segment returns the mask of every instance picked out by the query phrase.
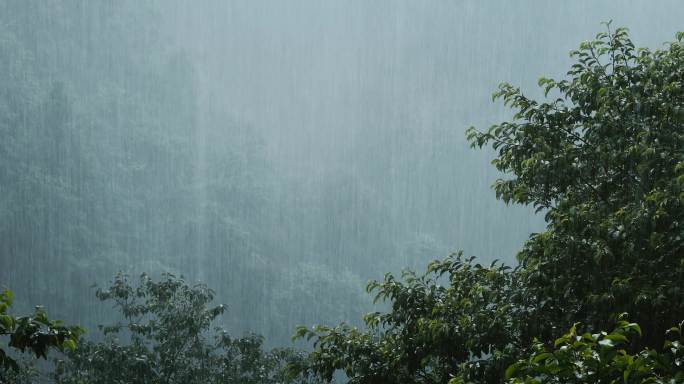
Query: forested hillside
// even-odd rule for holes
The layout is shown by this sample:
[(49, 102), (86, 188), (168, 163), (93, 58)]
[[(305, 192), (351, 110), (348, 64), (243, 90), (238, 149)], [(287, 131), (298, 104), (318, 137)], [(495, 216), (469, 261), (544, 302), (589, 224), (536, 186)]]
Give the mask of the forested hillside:
[[(420, 95), (422, 104), (408, 110), (401, 106), (414, 104), (410, 97), (387, 98), (388, 85), (426, 63), (411, 58), (414, 42), (395, 48), (403, 57), (396, 69), (381, 78), (382, 64), (362, 61), (380, 41), (362, 19), (352, 22), (353, 35), (338, 35), (344, 24), (317, 24), (315, 14), (332, 22), (337, 7), (296, 5), (291, 11), (313, 12), (300, 29), (319, 29), (321, 33), (295, 38), (291, 17), (279, 30), (291, 34), (289, 43), (272, 28), (276, 8), (263, 10), (241, 3), (208, 2), (203, 7), (154, 1), (93, 2), (76, 0), (53, 2), (7, 0), (1, 3), (2, 95), (2, 252), (4, 267), (0, 272), (1, 281), (22, 298), (15, 305), (46, 304), (60, 317), (91, 326), (108, 317), (108, 309), (94, 302), (92, 284), (105, 285), (118, 270), (131, 273), (171, 271), (211, 285), (232, 311), (223, 321), (237, 331), (257, 330), (278, 344), (287, 343), (293, 326), (357, 317), (369, 308), (362, 289), (366, 281), (406, 267), (418, 268), (425, 262), (450, 252), (456, 244), (486, 251), (489, 258), (498, 257), (498, 243), (511, 250), (538, 221), (523, 210), (500, 212), (501, 206), (476, 197), (487, 192), (491, 173), (481, 165), (487, 158), (468, 151), (462, 132), (445, 119), (430, 115), (430, 101), (447, 91), (441, 86)], [(325, 50), (332, 44), (356, 44), (367, 34), (375, 37), (354, 56), (344, 59), (364, 76), (344, 86), (345, 77), (326, 77), (339, 53)], [(277, 65), (271, 52), (279, 44), (290, 49), (280, 59), (288, 65), (280, 78), (273, 78)], [(477, 238), (463, 233), (482, 214), (492, 222), (477, 221)], [(416, 90), (418, 77), (402, 87)], [(356, 16), (347, 10), (344, 18), (351, 21)], [(288, 78), (287, 69), (302, 73)], [(282, 93), (293, 88), (295, 97)]]
[[(280, 315), (286, 322), (290, 312), (313, 313), (307, 303), (317, 298), (311, 297), (320, 286), (341, 286), (340, 292), (359, 292), (360, 279), (350, 271), (342, 281), (325, 266), (294, 255), (297, 247), (285, 247), (292, 224), (290, 215), (279, 212), (278, 192), (286, 181), (276, 175), (264, 149), (263, 139), (249, 125), (222, 111), (199, 114), (196, 71), (187, 53), (160, 29), (160, 4), (129, 2), (3, 2), (2, 77), (2, 224), (3, 283), (20, 291), (21, 303), (46, 303), (61, 316), (83, 324), (94, 324), (107, 316), (107, 308), (95, 305), (92, 284), (105, 284), (116, 271), (172, 271), (213, 283), (238, 316), (231, 316), (230, 323), (242, 330), (256, 327), (269, 333), (269, 323)], [(297, 308), (283, 307), (282, 295), (304, 297)], [(360, 306), (359, 294), (346, 295), (347, 309)], [(344, 315), (337, 304), (325, 310), (332, 318)], [(293, 206), (290, 213), (299, 213), (300, 207)], [(289, 335), (279, 329), (281, 338)]]

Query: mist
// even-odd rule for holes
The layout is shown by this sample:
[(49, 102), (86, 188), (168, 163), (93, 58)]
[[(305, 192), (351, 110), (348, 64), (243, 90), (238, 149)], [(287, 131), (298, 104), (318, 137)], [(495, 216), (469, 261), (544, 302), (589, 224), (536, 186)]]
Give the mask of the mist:
[(533, 207), (509, 206), (495, 198), (491, 185), (500, 176), (490, 164), (494, 152), (471, 150), (463, 132), (470, 126), (486, 128), (511, 116), (504, 106), (490, 99), (499, 82), (508, 81), (534, 97), (542, 94), (536, 85), (539, 76), (562, 77), (571, 63), (568, 52), (604, 29), (601, 21), (627, 27), (637, 44), (657, 48), (683, 27), (684, 9), (677, 1), (429, 1), (175, 1), (54, 1), (0, 0), (0, 285), (15, 291), (17, 312), (42, 303), (54, 317), (93, 328), (111, 317), (111, 307), (96, 300), (92, 286), (105, 286), (117, 272), (183, 275), (188, 282), (205, 282), (229, 308), (221, 320), (230, 331), (263, 333), (269, 346), (288, 345), (297, 324), (352, 322), (374, 307), (364, 289), (367, 282), (407, 268), (421, 270), (429, 262), (461, 249), (487, 263), (497, 259), (515, 265), (515, 255), (530, 234), (544, 229), (543, 214), (535, 214)]

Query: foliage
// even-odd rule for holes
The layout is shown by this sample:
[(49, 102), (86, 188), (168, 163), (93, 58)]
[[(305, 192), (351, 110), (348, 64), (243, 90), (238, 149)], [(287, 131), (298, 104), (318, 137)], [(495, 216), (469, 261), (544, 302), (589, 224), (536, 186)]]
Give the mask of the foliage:
[[(658, 347), (666, 328), (684, 318), (684, 235), (681, 224), (684, 220), (684, 64), (684, 33), (662, 50), (635, 49), (624, 27), (611, 31), (608, 23), (608, 32), (598, 34), (595, 40), (583, 44), (570, 54), (578, 60), (568, 73), (568, 79), (559, 81), (543, 78), (538, 82), (547, 95), (559, 95), (556, 99), (540, 102), (531, 99), (509, 84), (503, 84), (495, 95), (517, 111), (514, 120), (493, 126), (486, 132), (468, 131), (472, 146), (491, 144), (499, 153), (493, 164), (511, 178), (498, 180), (494, 186), (498, 197), (507, 202), (531, 204), (546, 212), (547, 227), (544, 232), (532, 235), (518, 255), (530, 294), (536, 298), (539, 322), (554, 323), (563, 329), (578, 321), (598, 330), (613, 325), (616, 313), (628, 312), (644, 328), (646, 336), (640, 340), (641, 346)], [(546, 338), (558, 336), (552, 331), (539, 336)]]
[[(508, 203), (530, 204), (546, 214), (547, 229), (531, 236), (517, 256), (521, 264), (512, 271), (496, 263), (486, 268), (457, 256), (432, 264), (423, 277), (407, 272), (402, 283), (390, 274), (382, 282), (369, 284), (369, 291), (377, 291), (376, 299), (390, 301), (389, 312), (366, 315), (364, 331), (350, 326), (298, 328), (296, 336), (314, 339), (314, 350), (297, 370), (331, 380), (336, 370), (343, 370), (352, 383), (480, 383), (503, 382), (506, 365), (531, 353), (532, 361), (514, 364), (509, 372), (523, 372), (514, 382), (535, 382), (542, 373), (549, 382), (614, 382), (621, 378), (629, 382), (657, 382), (665, 377), (677, 381), (681, 362), (679, 341), (667, 341), (664, 355), (652, 351), (663, 345), (665, 331), (684, 317), (684, 234), (679, 224), (684, 220), (684, 80), (684, 33), (662, 50), (635, 49), (624, 28), (613, 31), (609, 29), (570, 54), (577, 59), (564, 81), (542, 78), (539, 83), (549, 101), (538, 102), (522, 94), (521, 90), (505, 83), (494, 96), (516, 110), (513, 120), (492, 126), (486, 133), (470, 128), (467, 136), (474, 148), (491, 144), (499, 154), (492, 164), (507, 177), (493, 184), (498, 198)], [(582, 322), (589, 329), (607, 329), (626, 311), (644, 328), (644, 336), (628, 339), (639, 328), (633, 323), (620, 322), (615, 332), (577, 335), (575, 329), (555, 343), (559, 350), (546, 353), (547, 344), (533, 340), (552, 340), (573, 323)], [(448, 279), (446, 287), (439, 284), (442, 274)], [(602, 369), (594, 373), (592, 365)]]
[(211, 306), (214, 292), (204, 285), (189, 286), (183, 279), (165, 273), (158, 282), (145, 274), (141, 275), (138, 286), (133, 286), (126, 275), (118, 274), (108, 289), (97, 291), (97, 297), (103, 301), (113, 301), (115, 308), (123, 315), (123, 320), (111, 325), (100, 327), (105, 337), (102, 342), (87, 342), (79, 350), (69, 353), (66, 360), (58, 361), (54, 376), (57, 383), (80, 383), (185, 383), (240, 383), (253, 384), (284, 383), (286, 378), (283, 366), (290, 362), (294, 363), (300, 356), (294, 351), (285, 349), (263, 351), (263, 338), (257, 335), (250, 335), (240, 338), (233, 338), (224, 330), (211, 326), (225, 310), (225, 305)]
[(296, 337), (314, 338), (314, 350), (304, 365), (296, 368), (301, 372), (314, 373), (330, 381), (336, 370), (343, 370), (352, 383), (429, 383), (446, 382), (458, 371), (466, 377), (486, 381), (500, 376), (527, 336), (519, 331), (525, 328), (519, 321), (523, 307), (512, 304), (521, 301), (516, 274), (510, 268), (498, 263), (482, 266), (458, 253), (443, 260), (431, 263), (424, 275), (419, 275), (409, 271), (404, 272), (402, 281), (388, 273), (383, 282), (371, 282), (366, 289), (376, 293), (375, 301), (390, 301), (390, 311), (367, 314), (364, 319), (366, 331), (345, 324), (335, 327), (317, 326), (310, 330), (305, 327), (298, 328)]
[(652, 349), (645, 349), (636, 354), (630, 354), (627, 350), (632, 336), (641, 336), (641, 329), (637, 324), (621, 320), (611, 333), (603, 332), (592, 334), (588, 333), (578, 334), (578, 324), (574, 325), (566, 334), (556, 340), (552, 349), (547, 348), (543, 343), (537, 342), (534, 346), (534, 353), (528, 358), (510, 366), (506, 373), (510, 384), (535, 384), (550, 383), (579, 384), (610, 383), (640, 384), (649, 383), (684, 383), (684, 340), (682, 333), (682, 324), (667, 331), (671, 338), (666, 341), (662, 353)]
[[(42, 307), (38, 306), (32, 315), (24, 316), (15, 316), (7, 312), (13, 303), (13, 293), (5, 288), (0, 294), (0, 336), (8, 337), (8, 346), (18, 352), (29, 352), (37, 358), (46, 359), (48, 350), (52, 348), (62, 351), (75, 351), (79, 337), (85, 332), (78, 326), (67, 326), (58, 320), (50, 320)], [(20, 378), (30, 374), (29, 368), (21, 367), (16, 358), (12, 356), (8, 350), (0, 348), (0, 381), (20, 381)]]

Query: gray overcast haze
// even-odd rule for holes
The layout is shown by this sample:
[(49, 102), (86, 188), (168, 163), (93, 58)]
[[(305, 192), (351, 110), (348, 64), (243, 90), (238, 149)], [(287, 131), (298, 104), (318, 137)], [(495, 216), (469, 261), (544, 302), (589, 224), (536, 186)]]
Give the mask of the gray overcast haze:
[(603, 20), (629, 28), (636, 45), (658, 47), (684, 28), (684, 5), (679, 1), (379, 1), (174, 0), (76, 1), (0, 0), (0, 284), (14, 290), (19, 310), (43, 303), (54, 317), (89, 326), (107, 320), (111, 308), (96, 301), (91, 284), (105, 285), (119, 269), (130, 274), (172, 272), (209, 284), (228, 307), (224, 325), (237, 332), (250, 330), (265, 334), (270, 345), (286, 345), (296, 325), (355, 320), (372, 308), (364, 290), (367, 281), (406, 268), (422, 270), (428, 262), (460, 249), (487, 262), (496, 258), (514, 264), (516, 253), (530, 233), (543, 228), (543, 218), (525, 207), (505, 206), (489, 187), (499, 176), (490, 164), (492, 152), (469, 149), (463, 132), (470, 126), (485, 128), (510, 116), (501, 103), (492, 103), (491, 95), (501, 81), (519, 85), (528, 95), (541, 96), (535, 84), (540, 76), (562, 78), (570, 64), (568, 52), (605, 29)]

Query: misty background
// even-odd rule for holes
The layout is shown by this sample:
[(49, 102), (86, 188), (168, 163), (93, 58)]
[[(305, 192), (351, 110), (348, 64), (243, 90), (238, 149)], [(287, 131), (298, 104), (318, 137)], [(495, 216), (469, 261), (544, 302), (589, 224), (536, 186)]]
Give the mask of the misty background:
[(421, 270), (430, 261), (460, 249), (487, 262), (498, 259), (511, 263), (529, 233), (543, 228), (543, 219), (529, 208), (505, 206), (489, 187), (499, 176), (490, 164), (492, 152), (470, 150), (463, 133), (470, 125), (485, 128), (510, 116), (501, 103), (492, 103), (491, 95), (499, 82), (508, 81), (536, 97), (539, 76), (562, 77), (570, 63), (568, 52), (604, 29), (603, 20), (629, 28), (636, 44), (657, 48), (684, 27), (684, 9), (678, 1), (374, 1), (72, 0), (0, 0), (0, 284), (15, 292), (17, 313), (43, 303), (52, 317), (90, 327), (111, 320), (111, 308), (95, 299), (93, 284), (105, 286), (118, 270), (131, 274), (173, 272), (192, 282), (205, 282), (216, 291), (216, 301), (229, 305), (223, 324), (234, 332), (256, 331), (266, 336), (268, 345), (287, 345), (295, 326), (358, 320), (372, 305), (364, 290), (367, 281), (406, 268)]

